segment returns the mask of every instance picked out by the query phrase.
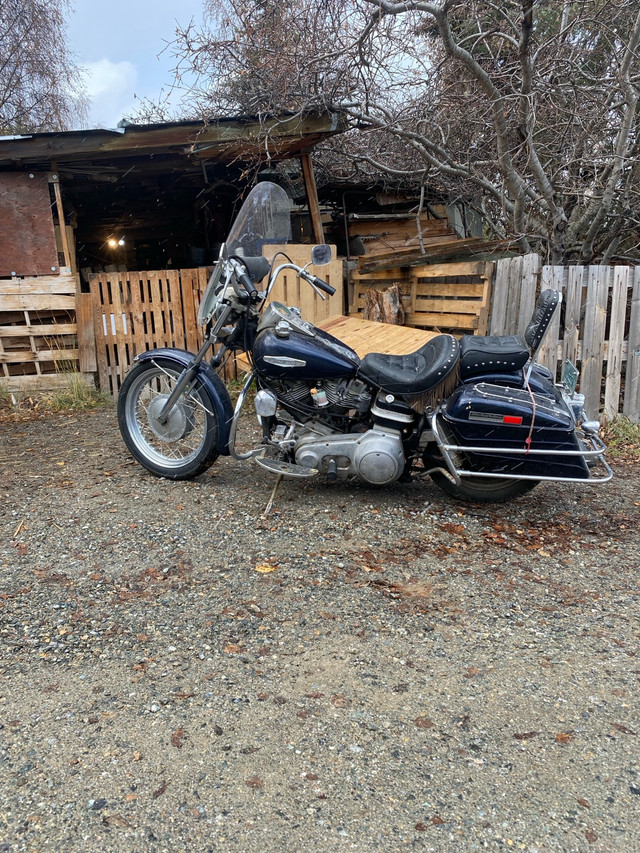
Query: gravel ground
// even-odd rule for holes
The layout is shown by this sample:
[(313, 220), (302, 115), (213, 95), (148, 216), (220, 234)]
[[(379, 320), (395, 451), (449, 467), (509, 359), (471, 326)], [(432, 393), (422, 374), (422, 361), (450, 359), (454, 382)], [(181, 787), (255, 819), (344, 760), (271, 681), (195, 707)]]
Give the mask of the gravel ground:
[(273, 488), (272, 476), (252, 464), (223, 459), (193, 484), (154, 479), (131, 461), (118, 434), (114, 409), (108, 406), (95, 412), (0, 423), (1, 523), (0, 558), (0, 851), (384, 851), (415, 850), (640, 851), (639, 587), (640, 539), (637, 532), (640, 485), (638, 467), (618, 464), (615, 481), (599, 489), (548, 484), (507, 506), (458, 505), (427, 482), (381, 490), (312, 480), (282, 482), (268, 517), (263, 514)]

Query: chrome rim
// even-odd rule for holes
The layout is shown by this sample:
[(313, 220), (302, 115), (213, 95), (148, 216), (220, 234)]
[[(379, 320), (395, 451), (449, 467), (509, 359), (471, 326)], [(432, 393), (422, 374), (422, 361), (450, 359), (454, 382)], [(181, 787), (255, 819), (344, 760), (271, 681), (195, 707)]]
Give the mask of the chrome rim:
[(208, 410), (200, 392), (196, 388), (181, 396), (171, 412), (165, 425), (159, 422), (158, 417), (180, 374), (174, 370), (155, 367), (144, 371), (134, 380), (127, 396), (125, 412), (126, 423), (130, 437), (138, 452), (151, 462), (168, 469), (179, 468), (197, 459), (203, 448), (208, 428)]

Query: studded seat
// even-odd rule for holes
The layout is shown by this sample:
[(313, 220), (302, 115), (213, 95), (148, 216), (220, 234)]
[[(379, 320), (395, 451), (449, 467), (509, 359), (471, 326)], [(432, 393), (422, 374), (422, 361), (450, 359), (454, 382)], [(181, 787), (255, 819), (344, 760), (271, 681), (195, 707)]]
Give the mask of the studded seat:
[(459, 343), (452, 335), (438, 335), (418, 350), (408, 355), (392, 355), (377, 353), (368, 353), (361, 361), (360, 374), (384, 391), (405, 396), (419, 395), (434, 389), (456, 369), (459, 358)]
[(490, 336), (481, 336), (465, 335), (460, 339), (460, 375), (462, 380), (485, 373), (506, 372), (510, 373), (522, 369), (537, 351), (561, 300), (561, 293), (552, 289), (547, 289), (540, 294), (535, 307), (534, 312), (523, 337), (518, 335)]

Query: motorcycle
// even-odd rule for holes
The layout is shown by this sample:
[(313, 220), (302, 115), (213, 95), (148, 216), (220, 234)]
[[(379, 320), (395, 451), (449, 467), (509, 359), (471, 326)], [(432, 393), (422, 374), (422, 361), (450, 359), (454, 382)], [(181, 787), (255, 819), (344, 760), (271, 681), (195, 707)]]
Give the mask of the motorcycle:
[[(567, 362), (560, 384), (534, 357), (561, 299), (558, 291), (543, 291), (524, 336), (435, 336), (417, 351), (405, 355), (367, 354), (361, 359), (349, 346), (303, 319), (299, 310), (267, 299), (280, 272), (291, 269), (323, 298), (336, 292), (327, 282), (291, 261), (281, 248), (270, 262), (265, 256), (270, 245), (285, 245), (290, 237), (290, 201), (284, 190), (271, 182), (258, 183), (247, 197), (222, 248), (199, 307), (198, 322), (207, 327), (204, 342), (197, 354), (169, 347), (140, 353), (124, 380), (118, 397), (118, 420), (123, 439), (135, 459), (154, 475), (177, 480), (197, 477), (223, 455), (254, 462), (279, 476), (306, 477), (322, 474), (329, 480), (355, 480), (380, 487), (428, 474), (437, 486), (457, 500), (505, 502), (530, 490), (540, 482), (605, 483), (612, 477), (596, 422), (585, 419), (583, 397), (576, 393), (577, 369)], [(234, 408), (217, 368), (236, 350), (246, 353), (251, 369)], [(238, 422), (250, 388), (255, 385), (254, 405), (262, 436), (248, 452), (237, 448)], [(319, 267), (331, 261), (331, 248), (323, 244), (312, 249), (312, 263)], [(205, 359), (213, 344), (219, 347), (210, 360)]]

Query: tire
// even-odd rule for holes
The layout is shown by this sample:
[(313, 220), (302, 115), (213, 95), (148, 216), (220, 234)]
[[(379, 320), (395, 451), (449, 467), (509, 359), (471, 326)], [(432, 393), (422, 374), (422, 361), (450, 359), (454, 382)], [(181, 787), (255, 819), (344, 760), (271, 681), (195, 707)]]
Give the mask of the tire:
[(432, 472), (430, 475), (435, 484), (443, 491), (458, 500), (468, 502), (500, 503), (512, 500), (532, 490), (540, 482), (536, 480), (520, 480), (508, 478), (463, 477), (459, 486), (445, 475), (439, 472)]
[(182, 366), (169, 359), (157, 358), (153, 363), (146, 361), (133, 367), (127, 375), (120, 389), (118, 400), (118, 423), (123, 438), (129, 450), (138, 462), (154, 475), (174, 480), (195, 478), (214, 463), (219, 455), (217, 449), (218, 423), (213, 402), (207, 389), (198, 383), (178, 399), (165, 426), (159, 423), (157, 416), (182, 371)]

